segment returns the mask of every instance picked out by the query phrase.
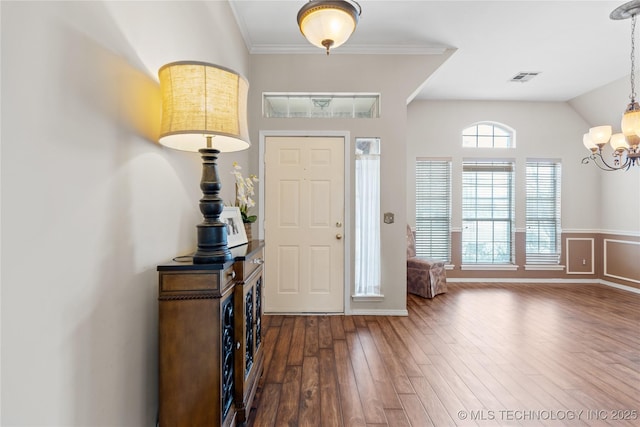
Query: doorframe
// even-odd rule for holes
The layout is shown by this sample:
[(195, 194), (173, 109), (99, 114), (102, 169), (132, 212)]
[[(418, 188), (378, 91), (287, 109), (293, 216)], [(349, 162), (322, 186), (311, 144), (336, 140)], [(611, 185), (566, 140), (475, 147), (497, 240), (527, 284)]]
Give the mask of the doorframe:
[(266, 139), (269, 137), (342, 137), (344, 141), (344, 214), (343, 223), (344, 227), (343, 280), (343, 313), (348, 315), (351, 311), (350, 301), (351, 289), (351, 255), (352, 251), (351, 244), (351, 187), (350, 183), (351, 179), (351, 140), (349, 131), (325, 131), (271, 130), (261, 130), (259, 133), (259, 144), (258, 189), (260, 202), (258, 208), (259, 217), (258, 232), (259, 239), (264, 240), (265, 196), (265, 161)]

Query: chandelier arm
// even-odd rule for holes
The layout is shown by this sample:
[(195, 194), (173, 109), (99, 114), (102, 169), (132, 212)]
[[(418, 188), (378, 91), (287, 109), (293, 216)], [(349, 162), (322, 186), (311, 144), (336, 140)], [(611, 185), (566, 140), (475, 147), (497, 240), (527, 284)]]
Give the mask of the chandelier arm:
[(597, 155), (593, 154), (583, 158), (581, 162), (583, 164), (587, 164), (592, 163), (600, 169), (606, 171), (611, 171), (612, 169), (601, 166), (597, 159)]
[[(583, 158), (582, 163), (585, 164), (589, 163), (589, 160), (592, 160), (595, 165), (600, 169), (606, 171), (614, 171), (619, 170), (624, 168), (622, 167), (616, 167), (611, 165), (606, 162), (600, 152), (596, 152), (587, 157)], [(626, 166), (626, 162), (625, 164), (622, 166)]]
[(620, 150), (617, 154), (621, 161), (624, 155), (625, 162), (620, 165), (619, 169), (629, 170), (631, 166), (636, 164), (636, 161), (637, 157), (634, 152), (631, 148), (623, 148), (621, 152)]
[(630, 166), (630, 160), (627, 158), (626, 158), (624, 163), (621, 162), (619, 166), (615, 169), (618, 170), (628, 170)]

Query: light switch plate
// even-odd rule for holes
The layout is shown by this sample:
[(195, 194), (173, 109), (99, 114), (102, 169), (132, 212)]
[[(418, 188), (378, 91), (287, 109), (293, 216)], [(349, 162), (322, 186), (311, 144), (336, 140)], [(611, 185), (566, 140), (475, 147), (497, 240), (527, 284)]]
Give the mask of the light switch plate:
[(394, 222), (394, 214), (390, 212), (386, 212), (388, 213), (384, 213), (384, 223), (389, 224), (395, 223)]

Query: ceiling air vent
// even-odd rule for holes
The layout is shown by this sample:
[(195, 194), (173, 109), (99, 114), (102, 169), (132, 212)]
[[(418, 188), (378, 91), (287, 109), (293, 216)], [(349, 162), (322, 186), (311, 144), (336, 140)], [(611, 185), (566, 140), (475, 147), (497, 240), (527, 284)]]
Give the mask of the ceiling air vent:
[(536, 76), (540, 74), (540, 72), (521, 72), (516, 75), (509, 80), (512, 82), (527, 82), (534, 78)]

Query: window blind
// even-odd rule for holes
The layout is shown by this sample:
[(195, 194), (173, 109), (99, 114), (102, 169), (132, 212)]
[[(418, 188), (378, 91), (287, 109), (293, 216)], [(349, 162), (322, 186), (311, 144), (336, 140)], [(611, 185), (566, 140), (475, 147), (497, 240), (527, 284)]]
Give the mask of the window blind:
[(450, 258), (451, 188), (451, 161), (445, 160), (416, 159), (416, 256), (448, 262)]
[(561, 166), (559, 162), (527, 162), (526, 169), (526, 264), (560, 264), (561, 241)]
[(462, 235), (462, 262), (470, 264), (503, 264), (510, 263), (514, 260), (513, 235), (514, 203), (514, 191), (513, 187), (514, 165), (509, 162), (464, 162), (463, 166)]

